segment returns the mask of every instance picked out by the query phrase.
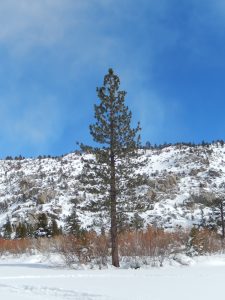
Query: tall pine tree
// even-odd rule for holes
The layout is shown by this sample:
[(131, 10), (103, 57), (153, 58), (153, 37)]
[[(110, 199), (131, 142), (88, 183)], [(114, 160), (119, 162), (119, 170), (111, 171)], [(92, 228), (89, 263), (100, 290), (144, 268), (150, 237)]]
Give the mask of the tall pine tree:
[(89, 204), (89, 209), (95, 212), (101, 212), (101, 217), (105, 213), (110, 219), (112, 258), (112, 265), (119, 268), (118, 236), (119, 218), (121, 214), (132, 212), (141, 205), (136, 192), (136, 187), (144, 184), (143, 175), (138, 173), (138, 169), (142, 164), (140, 156), (140, 127), (139, 122), (136, 128), (131, 128), (131, 121), (132, 115), (125, 103), (125, 98), (126, 92), (119, 90), (120, 84), (120, 80), (118, 76), (114, 74), (113, 70), (109, 69), (108, 73), (104, 78), (103, 86), (97, 89), (97, 94), (100, 101), (99, 105), (94, 106), (96, 123), (90, 126), (90, 132), (95, 143), (102, 145), (99, 147), (94, 147), (81, 145), (82, 150), (90, 155), (84, 155), (84, 165), (82, 177), (82, 182), (86, 188), (86, 192), (92, 194), (91, 200)]

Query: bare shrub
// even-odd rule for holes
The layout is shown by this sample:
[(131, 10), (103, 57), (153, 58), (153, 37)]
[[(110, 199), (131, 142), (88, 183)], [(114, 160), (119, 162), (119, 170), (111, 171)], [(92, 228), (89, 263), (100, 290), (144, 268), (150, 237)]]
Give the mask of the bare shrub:
[(57, 238), (57, 247), (59, 251), (62, 255), (67, 265), (71, 266), (72, 265), (76, 263), (85, 263), (90, 262), (91, 258), (91, 253), (90, 244), (88, 239), (87, 236), (86, 236), (82, 238), (78, 238), (73, 235), (68, 235), (70, 236), (61, 236)]
[(61, 236), (54, 238), (55, 246), (59, 253), (61, 253), (67, 265), (71, 265), (79, 263), (86, 264), (95, 261), (96, 264), (102, 265), (106, 264), (107, 260), (107, 256), (109, 255), (108, 251), (109, 247), (108, 248), (109, 241), (108, 237), (104, 235), (98, 235), (94, 232), (87, 232), (89, 233), (84, 233), (81, 237), (77, 237), (73, 235)]
[[(125, 231), (119, 234), (119, 252), (123, 262), (128, 263), (131, 267), (138, 268), (142, 264), (149, 264), (152, 266), (162, 266), (166, 257), (174, 258), (176, 254), (187, 250), (187, 245), (190, 249), (194, 249), (195, 254), (200, 254), (215, 253), (223, 250), (223, 244), (220, 236), (214, 231), (207, 229), (192, 229), (190, 233), (179, 229), (176, 231), (170, 232), (150, 226), (146, 230), (141, 230)], [(62, 235), (50, 238), (26, 239), (8, 240), (0, 239), (0, 255), (9, 253), (14, 255), (26, 253), (32, 254), (35, 250), (45, 255), (50, 255), (53, 253), (58, 253), (62, 256), (67, 266), (74, 266), (82, 264), (87, 264), (101, 268), (106, 265), (110, 260), (110, 235), (107, 233), (100, 235), (93, 231), (85, 232), (77, 236), (73, 235)]]
[(146, 230), (138, 231), (134, 231), (126, 232), (120, 235), (119, 243), (120, 247), (120, 252), (121, 256), (142, 257), (147, 257), (151, 259), (151, 265), (158, 265), (162, 266), (164, 259), (172, 253), (181, 249), (185, 238), (177, 232), (167, 232), (162, 229), (158, 229), (150, 226)]
[(203, 229), (192, 228), (191, 232), (190, 233), (190, 245), (196, 253), (201, 255), (204, 254), (210, 254), (218, 252), (223, 251), (224, 246), (221, 237), (216, 231), (205, 228)]
[(110, 254), (110, 240), (108, 235), (96, 235), (96, 234), (92, 237), (93, 239), (93, 243), (92, 241), (93, 246), (92, 247), (93, 253), (93, 257), (96, 259), (99, 266), (108, 264), (107, 263), (107, 261)]
[(8, 253), (11, 254), (16, 254), (31, 253), (32, 251), (32, 241), (28, 239), (12, 240), (10, 240), (0, 239), (0, 255)]
[(54, 246), (53, 248), (53, 243), (52, 239), (48, 238), (44, 238), (38, 237), (40, 238), (36, 238), (31, 240), (32, 242), (33, 249), (37, 250), (39, 252), (45, 254), (49, 254), (47, 253), (53, 252)]

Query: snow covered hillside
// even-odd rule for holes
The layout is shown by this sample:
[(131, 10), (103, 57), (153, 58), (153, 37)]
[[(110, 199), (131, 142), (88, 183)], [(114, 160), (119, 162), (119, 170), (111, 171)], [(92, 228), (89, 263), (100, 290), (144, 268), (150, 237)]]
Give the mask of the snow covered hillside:
[[(181, 145), (172, 146), (161, 149), (153, 149), (143, 150), (143, 154), (148, 160), (143, 170), (148, 174), (149, 178), (147, 192), (144, 199), (147, 208), (139, 214), (147, 224), (152, 224), (169, 228), (173, 228), (177, 226), (191, 226), (210, 219), (213, 209), (205, 205), (203, 201), (209, 201), (217, 197), (222, 197), (225, 193), (225, 148), (222, 143), (215, 143), (208, 146), (198, 146), (192, 147)], [(6, 223), (7, 217), (15, 227), (20, 222), (34, 223), (40, 213), (45, 213), (50, 218), (56, 219), (58, 225), (63, 227), (66, 217), (71, 213), (72, 203), (76, 202), (78, 215), (84, 227), (92, 225), (93, 219), (89, 212), (85, 211), (85, 195), (80, 190), (79, 175), (82, 169), (81, 154), (77, 153), (72, 153), (62, 157), (54, 158), (20, 159), (9, 159), (0, 161), (0, 228)]]

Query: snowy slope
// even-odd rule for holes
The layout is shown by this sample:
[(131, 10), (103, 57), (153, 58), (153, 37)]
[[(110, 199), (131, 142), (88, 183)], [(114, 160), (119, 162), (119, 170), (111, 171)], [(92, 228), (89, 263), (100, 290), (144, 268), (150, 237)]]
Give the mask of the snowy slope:
[[(181, 146), (171, 146), (163, 149), (143, 150), (143, 154), (148, 160), (142, 171), (146, 172), (149, 176), (148, 189), (144, 200), (147, 205), (147, 209), (141, 213), (146, 223), (171, 228), (178, 226), (191, 226), (202, 221), (203, 214), (205, 218), (211, 213), (210, 209), (196, 201), (196, 196), (203, 195), (206, 199), (218, 196), (222, 197), (224, 193), (225, 171), (225, 148), (218, 142), (207, 147), (199, 146), (195, 147)], [(5, 224), (7, 216), (15, 226), (21, 221), (34, 223), (39, 213), (44, 212), (50, 217), (55, 217), (59, 225), (64, 225), (65, 218), (71, 212), (71, 200), (77, 199), (78, 205), (77, 212), (84, 226), (91, 225), (93, 220), (90, 214), (81, 208), (85, 206), (85, 200), (81, 191), (78, 177), (82, 169), (81, 155), (77, 153), (72, 153), (62, 157), (54, 158), (45, 158), (14, 160), (0, 160), (0, 228)]]

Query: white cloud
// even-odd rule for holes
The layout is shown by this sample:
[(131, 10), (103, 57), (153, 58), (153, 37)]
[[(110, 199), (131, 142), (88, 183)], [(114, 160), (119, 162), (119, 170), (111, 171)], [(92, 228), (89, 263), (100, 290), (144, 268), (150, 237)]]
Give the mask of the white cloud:
[(90, 61), (88, 57), (97, 57), (102, 60), (110, 54), (118, 47), (122, 47), (121, 52), (126, 43), (114, 33), (112, 34), (113, 29), (117, 28), (121, 32), (123, 32), (123, 25), (127, 22), (137, 23), (137, 26), (141, 26), (142, 18), (146, 5), (151, 7), (149, 18), (151, 18), (153, 26), (158, 26), (157, 22), (157, 18), (162, 18), (166, 13), (167, 1), (161, 1), (159, 5), (152, 1), (142, 0), (140, 4), (126, 0), (122, 0), (117, 2), (110, 0), (27, 0), (2, 0), (0, 3), (0, 43), (8, 46), (9, 50), (15, 54), (22, 54), (36, 46), (53, 47), (57, 44), (70, 48), (72, 42), (74, 49), (72, 51), (81, 55), (81, 59)]
[[(63, 129), (62, 122), (63, 116), (56, 98), (46, 95), (45, 97), (39, 98), (41, 96), (30, 93), (30, 97), (33, 97), (33, 103), (29, 102), (25, 103), (19, 99), (16, 95), (10, 95), (4, 102), (0, 100), (1, 135), (14, 145), (14, 149), (10, 150), (17, 152), (24, 148), (30, 148), (35, 153), (46, 152), (49, 146), (60, 137)], [(7, 143), (1, 146), (2, 149), (7, 148)]]
[(40, 100), (36, 103), (27, 107), (23, 112), (21, 118), (17, 120), (13, 127), (14, 127), (14, 131), (17, 136), (21, 136), (27, 142), (31, 142), (32, 144), (41, 145), (48, 143), (49, 139), (51, 141), (55, 139), (59, 134), (60, 121), (60, 117), (59, 104), (56, 105), (56, 99), (46, 96), (45, 99)]
[(147, 90), (143, 90), (135, 94), (132, 98), (132, 103), (131, 107), (133, 112), (133, 117), (141, 122), (142, 132), (142, 141), (144, 142), (148, 141), (153, 142), (159, 141), (164, 142), (167, 140), (161, 141), (161, 140), (166, 138), (171, 135), (171, 131), (179, 127), (179, 120), (175, 118), (182, 111), (179, 103), (174, 99), (164, 99), (161, 95), (157, 95), (154, 91)]
[[(13, 54), (20, 55), (36, 46), (40, 47), (44, 46), (46, 47), (53, 46), (57, 43), (62, 42), (66, 34), (70, 29), (71, 26), (76, 26), (76, 18), (86, 6), (79, 0), (74, 1), (70, 0), (3, 0), (0, 3), (0, 42), (9, 48), (9, 49)], [(75, 16), (71, 16), (74, 10), (78, 14)]]
[[(166, 0), (158, 1), (141, 0), (138, 2), (126, 0), (115, 1), (109, 0), (1, 0), (0, 5), (0, 46), (4, 45), (20, 64), (15, 64), (16, 72), (23, 73), (23, 59), (29, 57), (36, 47), (49, 49), (51, 54), (58, 53), (54, 58), (65, 56), (69, 62), (68, 72), (73, 81), (80, 83), (80, 79), (85, 80), (87, 73), (93, 69), (97, 70), (96, 75), (112, 66), (118, 72), (128, 91), (132, 101), (134, 110), (137, 114), (149, 139), (153, 139), (162, 132), (162, 127), (168, 117), (169, 110), (164, 100), (151, 86), (143, 88), (146, 77), (151, 79), (152, 68), (155, 64), (158, 53), (165, 51), (170, 47), (175, 47), (179, 39), (180, 30), (170, 30), (162, 21), (166, 16), (171, 6)], [(4, 126), (3, 131), (10, 136), (11, 140), (17, 139), (18, 144), (28, 143), (34, 147), (44, 148), (49, 142), (57, 139), (55, 133), (62, 118), (60, 103), (56, 98), (47, 95), (40, 88), (39, 95), (27, 107), (23, 107), (20, 118), (12, 111), (16, 104), (21, 112), (22, 97), (9, 96), (8, 102), (5, 108), (0, 109), (0, 113)], [(135, 40), (135, 46), (132, 36), (133, 32), (129, 32), (129, 25), (138, 30), (138, 36)], [(147, 46), (145, 40), (147, 35), (150, 42)], [(125, 25), (128, 33), (124, 36), (124, 29)], [(148, 7), (148, 16), (144, 13)]]

